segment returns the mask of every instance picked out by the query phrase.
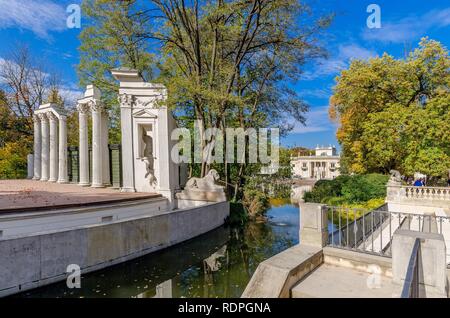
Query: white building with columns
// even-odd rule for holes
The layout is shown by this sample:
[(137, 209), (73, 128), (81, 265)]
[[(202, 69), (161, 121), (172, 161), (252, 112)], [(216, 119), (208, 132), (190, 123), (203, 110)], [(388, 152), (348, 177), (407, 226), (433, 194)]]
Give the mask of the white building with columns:
[(34, 121), (34, 175), (32, 179), (51, 182), (68, 183), (67, 162), (67, 119), (65, 110), (53, 103), (42, 104), (34, 113), (33, 119)]
[(293, 171), (293, 176), (298, 178), (319, 180), (324, 179), (333, 179), (340, 175), (340, 156), (337, 152), (335, 146), (323, 147), (316, 146), (314, 155), (308, 156), (303, 156), (291, 157), (291, 163)]

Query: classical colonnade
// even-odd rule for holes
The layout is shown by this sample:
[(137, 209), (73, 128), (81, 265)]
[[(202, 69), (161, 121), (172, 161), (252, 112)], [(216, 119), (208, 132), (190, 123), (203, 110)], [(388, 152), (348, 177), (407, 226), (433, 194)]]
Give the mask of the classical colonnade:
[(62, 183), (68, 183), (67, 164), (67, 123), (65, 113), (56, 106), (52, 104), (47, 104), (41, 106), (35, 113), (33, 117), (34, 121), (34, 174), (33, 179), (37, 180)]
[[(84, 186), (99, 187), (110, 186), (109, 156), (108, 141), (108, 115), (103, 105), (99, 101), (91, 100), (87, 102), (79, 101), (77, 108), (79, 115), (79, 185)], [(89, 113), (91, 113), (92, 119), (92, 183), (91, 181), (89, 167), (89, 152), (88, 123)]]
[[(79, 185), (83, 186), (100, 187), (110, 186), (108, 135), (108, 114), (100, 99), (100, 93), (94, 86), (89, 85), (83, 98), (78, 101), (77, 108), (79, 115)], [(55, 104), (46, 104), (41, 106), (34, 112), (34, 180), (63, 183), (68, 183), (67, 128), (67, 118), (64, 111)], [(89, 146), (89, 127), (88, 123), (89, 113), (92, 118), (92, 155), (90, 160)], [(92, 159), (92, 171), (88, 170)]]

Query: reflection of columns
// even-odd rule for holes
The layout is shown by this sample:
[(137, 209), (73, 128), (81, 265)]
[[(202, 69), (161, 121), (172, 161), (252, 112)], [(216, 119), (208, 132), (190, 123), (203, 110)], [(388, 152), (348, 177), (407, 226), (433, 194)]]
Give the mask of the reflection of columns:
[(49, 123), (46, 114), (41, 113), (43, 114), (39, 114), (39, 116), (41, 123), (41, 136), (42, 140), (41, 153), (41, 181), (48, 181), (49, 177)]
[(108, 111), (104, 110), (101, 117), (102, 119), (101, 125), (102, 129), (102, 164), (103, 170), (102, 174), (103, 180), (103, 185), (108, 186), (112, 185), (111, 184), (110, 178), (109, 155), (109, 147), (108, 149), (109, 137), (108, 133), (109, 131), (109, 126)]
[(88, 123), (87, 119), (89, 108), (87, 104), (80, 104), (76, 107), (79, 113), (79, 185), (83, 186), (87, 186), (90, 184), (89, 179), (89, 160), (88, 137)]
[(162, 283), (156, 286), (156, 295), (152, 298), (173, 298), (172, 289), (172, 279), (165, 281)]
[(60, 116), (59, 121), (59, 164), (58, 183), (68, 183), (67, 160), (67, 126), (66, 117), (64, 116)]
[(102, 137), (102, 116), (103, 108), (101, 104), (94, 101), (93, 100), (90, 104), (92, 115), (92, 155), (93, 169), (92, 187), (98, 188), (99, 187), (103, 187), (103, 173), (102, 162), (103, 158), (102, 151), (102, 146), (103, 142)]
[(50, 124), (50, 165), (49, 182), (56, 182), (58, 179), (58, 123), (58, 119), (52, 112), (48, 112), (48, 116)]
[(34, 123), (34, 173), (33, 180), (39, 180), (41, 177), (41, 142), (42, 144), (41, 135), (41, 123), (38, 115), (34, 115), (33, 117)]

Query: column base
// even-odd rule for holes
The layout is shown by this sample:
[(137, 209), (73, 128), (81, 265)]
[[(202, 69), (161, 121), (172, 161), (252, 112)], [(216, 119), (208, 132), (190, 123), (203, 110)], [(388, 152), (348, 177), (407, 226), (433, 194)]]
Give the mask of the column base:
[(79, 186), (84, 187), (88, 187), (92, 184), (88, 183), (78, 183)]
[(40, 179), (40, 177), (33, 177), (32, 180), (39, 181)]
[(39, 181), (46, 182), (48, 182), (48, 179), (44, 179), (42, 178), (40, 179), (39, 180)]
[(93, 184), (92, 183), (91, 188), (103, 188), (106, 187), (102, 184)]
[(120, 192), (129, 193), (133, 193), (137, 192), (135, 188), (127, 187), (122, 187), (121, 189), (120, 187)]
[(58, 180), (57, 183), (60, 184), (67, 184), (70, 182), (67, 180)]
[(48, 182), (55, 183), (58, 181), (55, 179), (49, 179)]

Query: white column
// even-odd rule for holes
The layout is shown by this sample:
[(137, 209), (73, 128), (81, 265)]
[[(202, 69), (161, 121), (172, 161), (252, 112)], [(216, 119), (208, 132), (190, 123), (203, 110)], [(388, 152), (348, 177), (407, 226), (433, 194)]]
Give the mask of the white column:
[(103, 158), (102, 153), (102, 146), (103, 142), (102, 137), (102, 114), (103, 108), (99, 101), (98, 103), (94, 101), (90, 103), (90, 107), (92, 112), (92, 165), (93, 169), (92, 187), (95, 188), (104, 187), (103, 182), (103, 173), (102, 162)]
[(34, 155), (32, 154), (28, 154), (27, 157), (27, 179), (31, 179), (34, 178)]
[(41, 151), (41, 176), (40, 180), (43, 181), (48, 181), (49, 177), (49, 124), (48, 120), (47, 115), (42, 113), (43, 114), (39, 114), (39, 116), (41, 123), (41, 136), (42, 140)]
[(121, 130), (122, 152), (122, 185), (121, 192), (136, 192), (134, 178), (134, 165), (133, 142), (132, 112), (133, 102), (133, 96), (124, 94), (119, 96), (120, 107), (121, 113)]
[(67, 158), (67, 120), (66, 116), (60, 116), (59, 121), (59, 164), (58, 183), (68, 183)]
[(102, 113), (102, 157), (103, 179), (103, 183), (106, 187), (111, 185), (110, 176), (110, 171), (109, 148), (108, 146), (109, 142), (109, 119), (108, 112), (104, 109)]
[(50, 165), (49, 182), (56, 182), (58, 179), (58, 118), (52, 112), (48, 112), (48, 116), (50, 124)]
[(41, 177), (41, 142), (42, 144), (41, 135), (41, 123), (38, 115), (33, 115), (34, 125), (34, 171), (33, 180), (39, 180)]
[(79, 113), (79, 185), (84, 186), (90, 186), (89, 175), (89, 159), (88, 136), (88, 114), (89, 108), (87, 104), (80, 104), (76, 107)]

